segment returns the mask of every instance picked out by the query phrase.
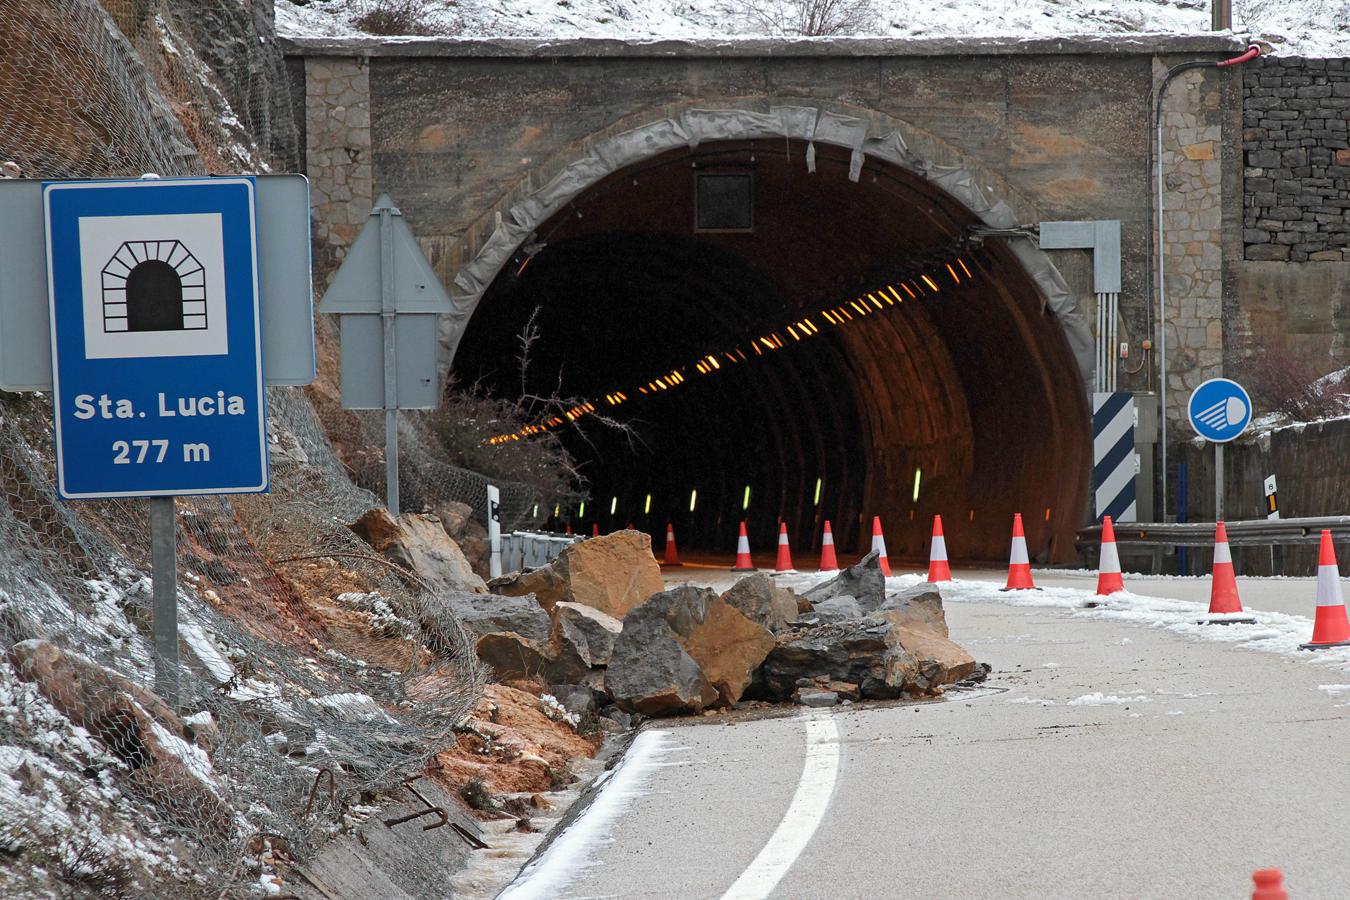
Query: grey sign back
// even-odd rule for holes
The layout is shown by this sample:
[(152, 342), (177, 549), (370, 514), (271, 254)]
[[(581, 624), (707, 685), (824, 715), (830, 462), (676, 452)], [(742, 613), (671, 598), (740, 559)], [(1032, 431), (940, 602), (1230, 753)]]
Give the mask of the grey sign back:
[[(315, 360), (310, 252), (310, 206), (308, 180), (299, 175), (259, 175), (256, 180), (256, 207), (264, 383), (281, 387), (311, 384), (315, 376)], [(0, 389), (14, 391), (51, 389), (51, 348), (42, 182), (34, 180), (0, 180), (0, 323)]]

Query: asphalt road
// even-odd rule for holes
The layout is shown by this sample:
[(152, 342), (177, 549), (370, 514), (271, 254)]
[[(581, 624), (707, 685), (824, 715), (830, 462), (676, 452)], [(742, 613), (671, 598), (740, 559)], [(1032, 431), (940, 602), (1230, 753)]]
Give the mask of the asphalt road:
[[(1183, 637), (1169, 631), (1073, 615), (1069, 610), (1004, 606), (998, 603), (951, 603), (946, 608), (953, 638), (995, 669), (985, 694), (905, 706), (836, 708), (812, 725), (803, 714), (755, 721), (734, 716), (658, 723), (668, 736), (649, 760), (639, 788), (550, 897), (720, 898), (738, 883), (737, 897), (822, 898), (1246, 898), (1253, 868), (1280, 866), (1296, 899), (1350, 897), (1350, 709), (1350, 694), (1318, 689), (1350, 676), (1307, 661)], [(1312, 580), (1242, 582), (1248, 607), (1311, 615)], [(1209, 589), (1204, 581), (1129, 579), (1135, 592), (1202, 600)], [(818, 804), (800, 802), (804, 768), (819, 794), (825, 766), (835, 766)], [(1039, 581), (1087, 588), (1089, 578), (1040, 575)], [(781, 877), (768, 894), (762, 877), (776, 855)], [(1002, 573), (965, 573), (964, 577), (1002, 578)], [(808, 728), (814, 741), (807, 763)]]

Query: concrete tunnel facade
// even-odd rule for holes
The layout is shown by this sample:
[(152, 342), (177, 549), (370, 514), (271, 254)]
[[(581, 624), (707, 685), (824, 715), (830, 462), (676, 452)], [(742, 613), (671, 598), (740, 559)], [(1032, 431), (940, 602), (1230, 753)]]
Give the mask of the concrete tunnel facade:
[[(964, 238), (982, 218), (931, 179), (883, 160), (834, 145), (783, 139), (714, 141), (667, 151), (628, 165), (588, 186), (540, 224), (492, 280), (458, 343), (455, 377), (509, 391), (519, 386), (519, 370), (502, 356), (534, 314), (542, 337), (532, 350), (531, 392), (586, 397), (635, 427), (636, 437), (592, 427), (586, 439), (562, 430), (590, 483), (586, 511), (566, 510), (577, 530), (620, 528), (629, 523), (656, 534), (672, 521), (684, 547), (724, 552), (733, 547), (738, 522), (745, 518), (756, 550), (770, 552), (785, 521), (801, 566), (819, 543), (823, 520), (830, 520), (840, 549), (861, 552), (870, 540), (871, 515), (883, 517), (890, 554), (904, 560), (924, 557), (934, 513), (943, 515), (952, 557), (993, 560), (1006, 556), (1012, 513), (1023, 513), (1032, 555), (1059, 561), (1073, 556), (1074, 534), (1086, 514), (1091, 447), (1085, 383), (1063, 328), (1018, 257), (998, 239), (973, 247)], [(749, 175), (753, 220), (748, 228), (698, 228), (697, 178), (711, 175)], [(682, 382), (665, 389), (651, 380), (679, 371)], [(604, 398), (625, 395), (617, 408)], [(696, 365), (711, 356), (721, 366)]]

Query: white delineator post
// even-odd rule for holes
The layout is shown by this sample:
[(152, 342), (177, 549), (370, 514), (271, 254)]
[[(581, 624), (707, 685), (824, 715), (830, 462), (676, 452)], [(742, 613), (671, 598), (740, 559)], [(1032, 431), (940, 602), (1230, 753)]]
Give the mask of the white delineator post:
[(490, 549), (489, 568), (490, 577), (495, 578), (502, 576), (502, 554), (500, 512), (500, 497), (499, 490), (496, 486), (488, 485), (486, 489), (487, 494), (488, 516), (487, 528)]

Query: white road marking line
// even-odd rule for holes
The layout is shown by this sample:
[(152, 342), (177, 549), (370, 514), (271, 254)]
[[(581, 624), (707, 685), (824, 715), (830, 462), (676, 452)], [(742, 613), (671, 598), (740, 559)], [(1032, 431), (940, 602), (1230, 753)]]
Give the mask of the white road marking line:
[(776, 830), (754, 860), (722, 896), (722, 900), (759, 900), (768, 897), (810, 841), (829, 806), (839, 767), (839, 735), (834, 719), (828, 712), (808, 713), (805, 718), (806, 738), (806, 753), (802, 775), (790, 805)]

